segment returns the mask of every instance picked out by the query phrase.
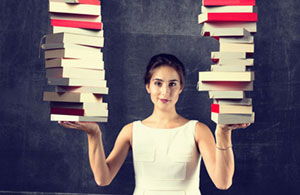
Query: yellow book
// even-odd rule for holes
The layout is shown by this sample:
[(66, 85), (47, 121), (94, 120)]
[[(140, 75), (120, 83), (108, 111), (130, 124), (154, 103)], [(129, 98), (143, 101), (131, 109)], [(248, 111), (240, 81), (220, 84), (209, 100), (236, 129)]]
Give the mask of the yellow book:
[(199, 72), (199, 81), (205, 82), (210, 81), (231, 81), (246, 82), (250, 82), (254, 80), (254, 72), (249, 72), (251, 71), (245, 72), (212, 72), (209, 71), (205, 72)]

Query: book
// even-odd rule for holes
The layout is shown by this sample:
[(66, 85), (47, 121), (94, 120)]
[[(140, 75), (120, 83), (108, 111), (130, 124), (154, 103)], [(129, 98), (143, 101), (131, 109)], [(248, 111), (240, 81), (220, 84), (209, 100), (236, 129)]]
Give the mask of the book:
[(57, 33), (53, 34), (47, 34), (46, 37), (45, 44), (62, 43), (67, 43), (78, 44), (96, 47), (100, 48), (104, 46), (104, 38), (102, 37), (98, 37), (82, 35), (77, 34), (65, 33)]
[[(97, 16), (83, 15), (72, 14), (58, 13), (50, 13), (50, 19), (59, 20), (63, 20), (74, 21), (87, 22), (91, 22), (100, 24), (102, 21), (102, 17), (101, 15)], [(91, 30), (89, 29), (84, 29), (87, 30)]]
[(86, 4), (69, 4), (64, 2), (64, 0), (49, 0), (49, 12), (52, 13), (62, 13), (75, 14), (86, 15), (90, 15), (99, 16), (100, 14), (101, 9), (100, 5)]
[(84, 109), (80, 109), (66, 108), (62, 108), (50, 107), (50, 114), (58, 114), (71, 115), (84, 116)]
[(66, 108), (61, 108), (51, 107), (50, 109), (50, 113), (53, 114), (69, 115), (86, 116), (95, 116), (108, 117), (108, 110), (106, 109), (96, 109), (92, 108), (88, 109), (84, 109)]
[(46, 76), (47, 78), (51, 77), (60, 78), (74, 78), (93, 79), (105, 79), (105, 70), (99, 70), (87, 69), (68, 67), (65, 67), (61, 68), (52, 68), (46, 69)]
[(223, 114), (213, 113), (212, 111), (211, 116), (211, 120), (218, 124), (235, 124), (250, 123), (254, 123), (254, 113), (250, 114)]
[(51, 92), (45, 91), (44, 93), (43, 100), (46, 101), (71, 102), (96, 102), (101, 103), (103, 100), (102, 95), (89, 93), (78, 93), (64, 92), (66, 93)]
[(252, 114), (252, 106), (250, 105), (233, 105), (215, 104), (211, 104), (211, 112), (217, 113), (232, 114)]
[(83, 50), (92, 52), (96, 52), (96, 53), (100, 52), (100, 50), (99, 48), (87, 46), (78, 44), (68, 43), (49, 43), (47, 44), (43, 44), (42, 43), (41, 48), (45, 50), (58, 49), (68, 49)]
[(91, 79), (73, 78), (58, 78), (50, 77), (46, 79), (49, 85), (69, 86), (79, 86), (96, 87), (106, 87), (107, 83), (107, 81), (105, 80), (95, 79)]
[(50, 101), (50, 107), (61, 108), (66, 108), (81, 109), (85, 109), (92, 110), (90, 109), (101, 110), (107, 110), (108, 108), (108, 104), (104, 102), (100, 103), (82, 102), (84, 103), (68, 102), (56, 102), (52, 101), (51, 103)]
[(227, 105), (248, 105), (248, 106), (252, 105), (252, 98), (246, 98), (242, 99), (236, 99), (238, 100), (234, 99), (214, 99), (213, 102), (214, 104)]
[(103, 94), (108, 94), (109, 89), (106, 87), (95, 87), (79, 86), (56, 86), (56, 92), (71, 92), (82, 93), (86, 93)]
[(215, 61), (217, 64), (218, 65), (224, 65), (224, 66), (228, 65), (232, 66), (233, 65), (238, 65), (253, 66), (254, 64), (254, 59), (252, 58), (243, 59), (227, 58), (218, 58), (220, 59), (215, 59)]
[(255, 22), (215, 22), (213, 23), (204, 23), (202, 27), (203, 28), (208, 31), (211, 29), (222, 28), (226, 29), (227, 28), (243, 28), (252, 33), (258, 32), (257, 31), (257, 23)]
[(202, 5), (207, 6), (223, 6), (233, 5), (237, 6), (242, 5), (248, 6), (246, 5), (253, 6), (255, 5), (255, 0), (202, 0)]
[(104, 62), (98, 58), (93, 58), (77, 59), (59, 58), (52, 58), (54, 59), (49, 59), (45, 61), (45, 66), (46, 68), (65, 67), (72, 67), (83, 68), (92, 69), (103, 70), (104, 68)]
[(211, 65), (211, 71), (216, 72), (244, 72), (249, 70), (246, 65)]
[(249, 82), (254, 80), (254, 72), (249, 72), (251, 71), (245, 72), (213, 72), (207, 71), (205, 72), (199, 72), (199, 81), (220, 81), (232, 81), (245, 82)]
[(243, 99), (245, 98), (245, 94), (244, 91), (209, 91), (209, 98), (212, 99), (232, 99), (230, 100), (235, 99)]
[(219, 37), (219, 43), (254, 43), (254, 37), (251, 35), (246, 35), (242, 37)]
[(90, 116), (77, 116), (67, 115), (51, 114), (50, 117), (51, 117), (50, 120), (53, 121), (87, 121), (102, 122), (106, 122), (108, 121), (107, 117)]
[(233, 52), (229, 51), (231, 52), (211, 52), (211, 58), (214, 59), (226, 58), (235, 59), (246, 59), (248, 57), (247, 52)]
[(45, 58), (46, 60), (54, 58), (71, 58), (78, 59), (93, 58), (97, 58), (102, 61), (103, 61), (103, 55), (100, 51), (100, 50), (97, 52), (92, 52), (84, 50), (71, 49), (67, 48), (68, 49), (61, 49), (45, 50)]
[(77, 4), (88, 4), (95, 5), (99, 5), (102, 3), (98, 0), (64, 0), (65, 4), (66, 3), (74, 4), (72, 3)]
[(198, 15), (198, 21), (199, 23), (210, 22), (226, 22), (224, 21), (233, 22), (257, 22), (257, 13), (203, 13)]
[(257, 7), (251, 6), (238, 6), (234, 5), (236, 6), (201, 6), (201, 13), (252, 13), (257, 12)]
[(78, 28), (65, 27), (57, 26), (52, 26), (50, 30), (51, 33), (52, 31), (52, 34), (61, 33), (67, 33), (83, 35), (89, 36), (104, 37), (104, 31), (102, 30), (99, 31), (99, 30), (84, 29)]
[(70, 27), (77, 28), (94, 29), (101, 30), (102, 28), (102, 23), (100, 22), (93, 22), (79, 21), (69, 20), (55, 19), (51, 19), (51, 26), (55, 26)]
[(220, 42), (220, 52), (239, 52), (254, 53), (254, 43), (248, 44), (232, 43), (228, 43)]
[(251, 34), (246, 29), (242, 28), (211, 28), (207, 29), (203, 27), (201, 30), (201, 35), (204, 36), (221, 37), (226, 37), (231, 36), (229, 37), (235, 36), (239, 37), (250, 36)]
[(252, 91), (253, 89), (253, 81), (251, 82), (217, 82), (219, 81), (203, 82), (199, 81), (197, 84), (197, 90), (200, 91)]

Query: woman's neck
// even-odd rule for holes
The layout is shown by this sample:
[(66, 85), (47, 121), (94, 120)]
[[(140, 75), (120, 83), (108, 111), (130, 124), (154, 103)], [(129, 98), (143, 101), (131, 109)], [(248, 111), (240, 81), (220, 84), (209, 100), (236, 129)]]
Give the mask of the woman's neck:
[(155, 108), (154, 109), (152, 115), (151, 115), (143, 121), (143, 122), (149, 126), (153, 127), (164, 128), (169, 128), (174, 126), (178, 126), (178, 123), (182, 123), (184, 118), (182, 117), (177, 113), (175, 108), (171, 110), (163, 110)]

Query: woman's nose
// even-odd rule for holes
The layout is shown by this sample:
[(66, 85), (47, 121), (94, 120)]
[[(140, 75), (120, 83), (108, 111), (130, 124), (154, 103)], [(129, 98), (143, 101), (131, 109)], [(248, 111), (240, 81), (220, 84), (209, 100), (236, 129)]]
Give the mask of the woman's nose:
[(161, 91), (162, 95), (168, 95), (169, 91), (169, 89), (167, 85), (164, 85), (161, 87)]

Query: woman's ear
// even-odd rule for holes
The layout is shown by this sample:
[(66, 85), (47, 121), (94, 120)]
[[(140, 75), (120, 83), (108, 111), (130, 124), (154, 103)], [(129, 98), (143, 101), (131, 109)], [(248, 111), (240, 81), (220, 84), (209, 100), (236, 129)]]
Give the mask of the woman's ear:
[(150, 93), (149, 83), (147, 84), (146, 85), (146, 89), (149, 95)]
[(184, 86), (183, 87), (182, 83), (180, 89), (179, 93), (180, 95), (183, 90)]

